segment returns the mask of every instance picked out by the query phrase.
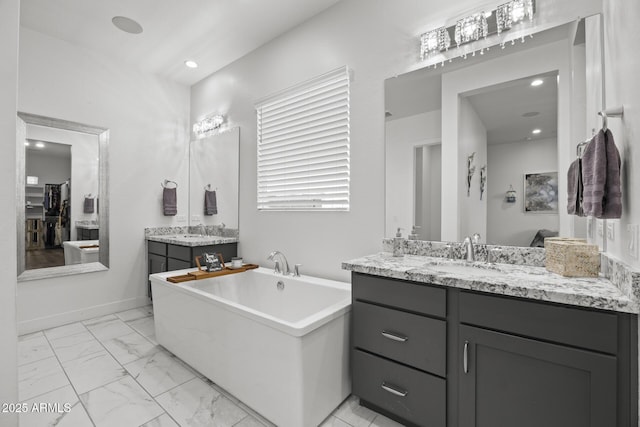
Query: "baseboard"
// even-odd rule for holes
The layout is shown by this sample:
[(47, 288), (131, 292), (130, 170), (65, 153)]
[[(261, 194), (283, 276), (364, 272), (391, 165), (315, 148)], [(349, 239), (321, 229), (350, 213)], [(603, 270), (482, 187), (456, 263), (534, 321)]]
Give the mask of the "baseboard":
[(150, 301), (148, 297), (138, 297), (85, 308), (76, 310), (18, 322), (18, 335), (20, 335), (60, 326), (71, 323), (89, 319), (114, 313), (148, 305)]

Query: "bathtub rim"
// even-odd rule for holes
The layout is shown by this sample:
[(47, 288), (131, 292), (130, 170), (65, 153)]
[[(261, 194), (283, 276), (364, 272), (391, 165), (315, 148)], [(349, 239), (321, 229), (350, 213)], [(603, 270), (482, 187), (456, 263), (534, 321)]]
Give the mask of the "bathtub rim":
[[(172, 276), (186, 274), (194, 269), (192, 268), (148, 275), (152, 285), (157, 284), (203, 300), (209, 301), (217, 306), (258, 322), (262, 324), (295, 337), (301, 337), (346, 314), (351, 311), (351, 284), (317, 277), (302, 275), (298, 277), (276, 275), (269, 269), (260, 266), (260, 268), (237, 274), (254, 272), (258, 274), (266, 274), (276, 278), (284, 278), (288, 280), (312, 282), (311, 284), (348, 291), (348, 296), (331, 305), (296, 322), (289, 322), (240, 304), (190, 286), (193, 282), (174, 283), (168, 282), (166, 278)], [(216, 280), (214, 278), (201, 280)]]

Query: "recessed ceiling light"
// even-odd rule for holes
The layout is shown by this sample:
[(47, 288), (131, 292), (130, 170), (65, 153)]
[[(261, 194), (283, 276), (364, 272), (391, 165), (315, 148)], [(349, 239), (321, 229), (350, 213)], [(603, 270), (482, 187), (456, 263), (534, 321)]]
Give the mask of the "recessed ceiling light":
[(46, 145), (42, 142), (38, 142), (34, 145), (39, 148), (44, 148), (45, 146)]
[(522, 113), (522, 117), (534, 117), (540, 114), (540, 113), (536, 111), (531, 111), (533, 112), (527, 112), (523, 114)]
[(25, 141), (24, 145), (26, 146), (30, 146), (30, 142), (26, 141)]
[(541, 79), (536, 79), (531, 82), (531, 86), (535, 87), (538, 86), (542, 85), (545, 82)]
[(139, 34), (143, 32), (142, 26), (137, 22), (130, 18), (122, 16), (116, 16), (112, 18), (112, 22), (116, 27), (125, 32), (132, 34)]
[(185, 64), (188, 68), (197, 68), (198, 66), (198, 65), (195, 61), (191, 60), (187, 60), (186, 59)]
[(541, 133), (541, 129), (534, 129), (532, 132), (532, 134), (539, 134)]

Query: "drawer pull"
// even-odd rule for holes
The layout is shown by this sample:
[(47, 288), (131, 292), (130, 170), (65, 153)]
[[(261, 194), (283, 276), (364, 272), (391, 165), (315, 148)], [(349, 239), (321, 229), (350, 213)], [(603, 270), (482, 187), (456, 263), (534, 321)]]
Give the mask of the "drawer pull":
[(467, 341), (466, 340), (464, 344), (463, 359), (463, 367), (465, 375), (467, 372), (468, 374), (468, 348), (469, 342)]
[(386, 391), (392, 394), (397, 396), (404, 397), (408, 394), (408, 392), (403, 390), (400, 390), (387, 384), (384, 381), (381, 385), (381, 388)]
[(386, 331), (383, 330), (381, 333), (384, 337), (394, 341), (403, 342), (407, 342), (408, 338), (409, 337), (396, 334)]

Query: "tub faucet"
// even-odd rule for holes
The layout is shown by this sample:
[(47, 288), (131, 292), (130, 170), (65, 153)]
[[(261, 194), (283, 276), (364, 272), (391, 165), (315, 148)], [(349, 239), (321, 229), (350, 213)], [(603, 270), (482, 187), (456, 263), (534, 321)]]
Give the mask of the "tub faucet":
[[(290, 268), (287, 260), (285, 256), (282, 252), (276, 250), (270, 253), (267, 259), (274, 261), (275, 265), (274, 272), (277, 273), (281, 273), (284, 275), (290, 275)], [(276, 259), (278, 256), (282, 262), (281, 263)], [(280, 271), (280, 266), (282, 268)]]

